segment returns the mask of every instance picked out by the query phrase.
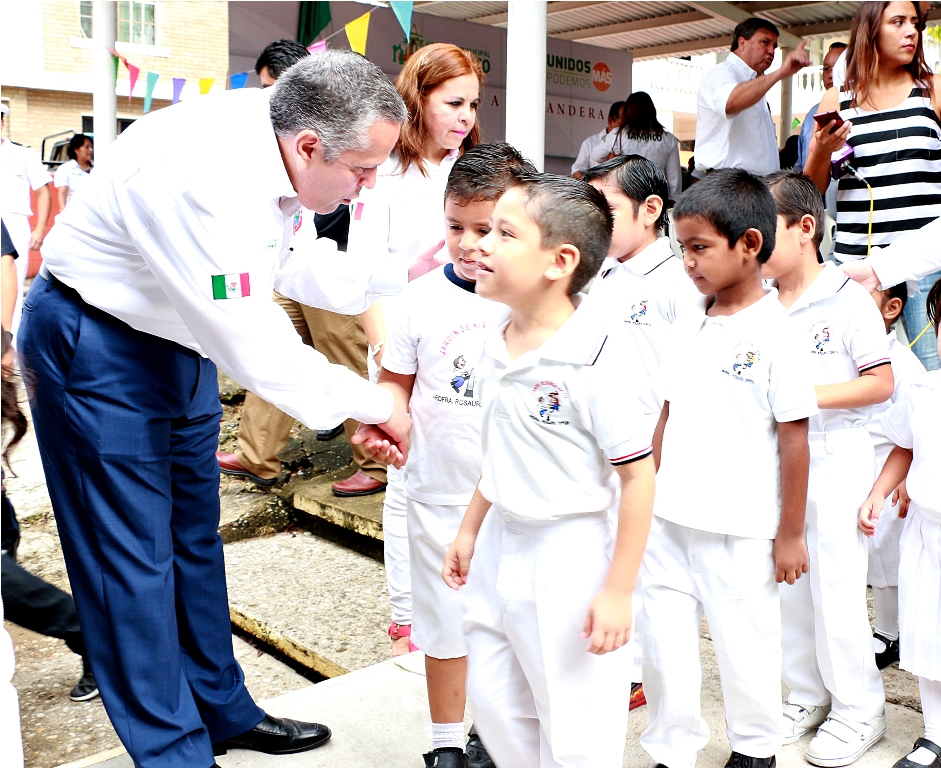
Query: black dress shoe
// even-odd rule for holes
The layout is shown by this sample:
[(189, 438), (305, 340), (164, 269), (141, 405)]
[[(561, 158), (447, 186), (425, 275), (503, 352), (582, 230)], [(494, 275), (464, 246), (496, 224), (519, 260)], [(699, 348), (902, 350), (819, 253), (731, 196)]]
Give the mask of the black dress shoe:
[(472, 725), (469, 733), (466, 747), (467, 765), (468, 768), (495, 768), (495, 765), (480, 738), (474, 726)]
[(425, 768), (466, 768), (467, 764), (466, 757), (464, 751), (459, 748), (447, 747), (449, 748), (439, 748), (423, 755)]
[[(941, 746), (923, 737), (916, 740), (910, 753), (894, 764), (893, 768), (941, 768)], [(909, 756), (919, 748), (923, 748), (935, 754), (935, 760), (927, 766), (909, 759)]]
[(83, 676), (75, 685), (71, 690), (69, 696), (72, 701), (81, 702), (91, 700), (99, 695), (98, 687), (92, 669), (83, 656)]
[(326, 430), (317, 430), (316, 440), (326, 442), (334, 439), (344, 432), (344, 424), (341, 423), (340, 425), (332, 429)]
[(873, 637), (881, 641), (885, 646), (885, 650), (874, 655), (878, 670), (882, 670), (894, 663), (900, 661), (900, 648), (898, 640), (891, 640), (878, 633), (873, 633)]
[(776, 764), (776, 757), (772, 756), (767, 758), (759, 758), (745, 755), (741, 753), (732, 752), (729, 759), (726, 764), (726, 768), (775, 768)]
[(213, 755), (226, 754), (228, 749), (247, 749), (275, 755), (295, 754), (318, 747), (330, 740), (331, 732), (329, 728), (320, 724), (297, 721), (285, 718), (276, 718), (266, 714), (263, 720), (252, 729), (238, 736), (213, 744)]

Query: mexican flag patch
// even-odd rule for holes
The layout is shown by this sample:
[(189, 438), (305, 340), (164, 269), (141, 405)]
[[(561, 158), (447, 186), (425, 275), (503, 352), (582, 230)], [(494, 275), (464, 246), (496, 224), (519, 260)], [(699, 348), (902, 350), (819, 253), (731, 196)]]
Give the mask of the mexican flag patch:
[(250, 288), (249, 273), (241, 273), (239, 274), (217, 275), (212, 275), (212, 283), (213, 299), (230, 299), (250, 296)]

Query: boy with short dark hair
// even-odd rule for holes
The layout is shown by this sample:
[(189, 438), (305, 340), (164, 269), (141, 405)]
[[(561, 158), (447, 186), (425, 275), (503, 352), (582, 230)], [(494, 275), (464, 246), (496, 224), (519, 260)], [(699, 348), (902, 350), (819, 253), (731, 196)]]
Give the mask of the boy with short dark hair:
[(852, 518), (868, 495), (876, 467), (872, 441), (866, 428), (871, 408), (891, 397), (894, 383), (884, 322), (867, 291), (851, 280), (833, 263), (818, 264), (817, 251), (823, 232), (824, 209), (821, 198), (810, 179), (794, 170), (776, 173), (766, 179), (778, 209), (776, 250), (762, 270), (763, 277), (773, 278), (779, 299), (799, 336), (802, 351), (799, 365), (811, 375), (820, 412), (809, 420), (810, 467), (805, 530), (810, 567), (809, 577), (794, 585), (782, 585), (783, 678), (790, 692), (784, 704), (785, 743), (792, 743), (814, 729), (818, 730), (804, 752), (808, 762), (829, 768), (852, 763), (883, 736), (886, 730), (884, 685), (874, 660), (866, 597), (867, 545)]
[[(478, 243), (477, 288), (479, 295), (508, 304), (512, 315), (499, 334), (487, 341), (481, 369), (486, 403), (481, 480), (445, 561), (444, 580), (455, 589), (466, 586), (465, 630), (469, 652), (468, 695), (479, 731), (497, 765), (518, 768), (562, 767), (620, 768), (626, 736), (630, 666), (631, 599), (649, 525), (654, 479), (650, 445), (617, 333), (608, 333), (597, 314), (583, 311), (577, 294), (597, 272), (610, 246), (612, 218), (604, 196), (587, 184), (567, 177), (535, 174), (521, 177), (498, 202), (493, 213), (490, 234)], [(608, 517), (618, 479), (622, 489), (616, 542)]]
[[(413, 420), (410, 455), (405, 467), (403, 480), (408, 527), (413, 609), (412, 639), (424, 652), (432, 728), (432, 749), (424, 755), (425, 765), (441, 768), (464, 768), (464, 725), (467, 649), (462, 630), (463, 616), (462, 596), (447, 588), (441, 578), (444, 556), (457, 531), (480, 474), (482, 414), (479, 373), (485, 337), (508, 318), (508, 307), (475, 295), (477, 243), (488, 231), (493, 208), (514, 175), (536, 169), (509, 144), (499, 142), (475, 146), (456, 161), (444, 189), (445, 239), (451, 262), (410, 282), (401, 295), (399, 307), (393, 316), (378, 382), (388, 387)], [(482, 748), (473, 734), (467, 750), (471, 765), (481, 765)]]
[(673, 343), (660, 372), (665, 403), (653, 440), (659, 463), (653, 525), (642, 569), (644, 683), (648, 704), (648, 726), (640, 741), (655, 765), (694, 768), (698, 751), (708, 742), (709, 731), (700, 709), (701, 668), (699, 654), (700, 621), (705, 613), (715, 645), (725, 702), (727, 731), (732, 751), (727, 765), (736, 768), (773, 768), (781, 739), (780, 691), (781, 625), (777, 581), (795, 582), (808, 568), (803, 532), (808, 460), (807, 419), (817, 411), (813, 389), (803, 369), (791, 326), (774, 290), (764, 290), (759, 271), (775, 246), (775, 201), (761, 180), (739, 169), (715, 171), (684, 194), (673, 212), (686, 270), (703, 296), (698, 309), (686, 312), (673, 324)]

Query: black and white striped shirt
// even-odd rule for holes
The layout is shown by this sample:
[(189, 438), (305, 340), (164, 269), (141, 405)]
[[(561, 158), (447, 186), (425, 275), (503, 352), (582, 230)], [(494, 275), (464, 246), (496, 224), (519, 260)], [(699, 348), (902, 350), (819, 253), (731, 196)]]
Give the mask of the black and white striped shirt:
[[(853, 124), (848, 142), (854, 149), (853, 165), (872, 187), (875, 201), (872, 230), (872, 246), (888, 245), (900, 234), (920, 228), (941, 215), (941, 123), (933, 108), (927, 90), (916, 85), (906, 99), (897, 107), (879, 112), (868, 112), (852, 107), (853, 92), (840, 91), (840, 116)], [(835, 255), (842, 262), (866, 257), (870, 204), (869, 191), (862, 182), (849, 175), (840, 180), (837, 201), (837, 229)]]

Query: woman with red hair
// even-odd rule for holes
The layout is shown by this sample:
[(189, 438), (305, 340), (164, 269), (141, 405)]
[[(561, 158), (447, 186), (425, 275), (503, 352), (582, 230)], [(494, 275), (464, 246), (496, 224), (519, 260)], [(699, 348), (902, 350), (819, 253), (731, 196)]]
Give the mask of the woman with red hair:
[[(385, 257), (408, 263), (410, 280), (450, 260), (444, 250), (444, 190), (451, 168), (459, 156), (479, 142), (480, 132), (477, 117), (483, 71), (477, 56), (452, 44), (435, 43), (416, 50), (408, 59), (394, 83), (409, 110), (409, 118), (388, 161), (378, 168), (376, 184), (353, 202), (348, 251)], [(383, 516), (385, 563), (393, 617), (389, 630), (395, 656), (416, 649), (411, 642), (412, 608), (406, 504), (403, 474), (389, 466)], [(454, 705), (453, 682), (462, 676), (449, 673), (447, 663), (465, 659), (426, 660), (434, 749), (447, 751), (429, 757), (447, 762), (457, 751), (463, 764), (463, 703), (458, 714)], [(399, 300), (395, 298), (376, 302), (362, 317), (373, 362), (380, 366), (387, 321)], [(484, 755), (476, 754), (488, 762), (470, 761), (471, 765), (492, 765)], [(472, 740), (468, 753), (478, 749)]]

